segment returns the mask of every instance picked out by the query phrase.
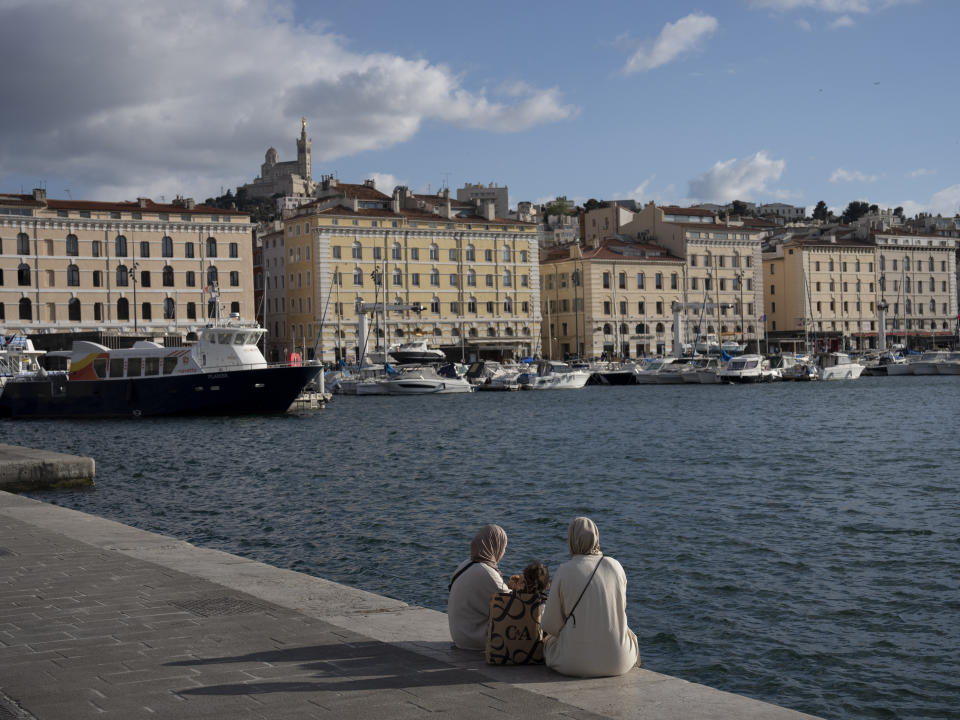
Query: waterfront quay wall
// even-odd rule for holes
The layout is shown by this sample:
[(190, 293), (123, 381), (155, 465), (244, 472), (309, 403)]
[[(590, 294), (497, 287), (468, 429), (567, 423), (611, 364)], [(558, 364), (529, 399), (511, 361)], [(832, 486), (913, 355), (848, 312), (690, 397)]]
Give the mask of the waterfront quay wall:
[(95, 472), (95, 463), (93, 459), (44, 450), (23, 447), (0, 443), (0, 490), (19, 492), (47, 489), (56, 489), (86, 487), (93, 486)]
[(0, 490), (0, 716), (54, 720), (90, 717), (213, 718), (418, 718), (430, 714), (468, 718), (516, 716), (569, 718), (748, 719), (798, 720), (813, 717), (641, 668), (620, 677), (588, 680), (562, 677), (542, 666), (501, 667), (485, 665), (482, 654), (452, 648), (445, 614), (293, 571), (279, 568)]

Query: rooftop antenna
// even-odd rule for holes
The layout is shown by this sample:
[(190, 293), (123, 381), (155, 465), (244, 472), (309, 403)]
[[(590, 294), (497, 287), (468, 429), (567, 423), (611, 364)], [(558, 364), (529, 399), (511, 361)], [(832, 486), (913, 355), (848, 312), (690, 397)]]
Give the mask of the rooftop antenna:
[(443, 188), (448, 189), (449, 187), (449, 177), (451, 173), (452, 172), (448, 171), (444, 173), (444, 181)]
[(73, 201), (72, 200), (72, 196), (71, 192), (69, 188), (65, 188), (64, 191), (67, 195), (69, 200)]

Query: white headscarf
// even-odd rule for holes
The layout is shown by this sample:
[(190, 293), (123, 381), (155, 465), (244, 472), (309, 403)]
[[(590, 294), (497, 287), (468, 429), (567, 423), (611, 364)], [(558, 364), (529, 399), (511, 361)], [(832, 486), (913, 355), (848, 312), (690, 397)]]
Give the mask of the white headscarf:
[(498, 561), (504, 556), (507, 545), (507, 534), (499, 525), (489, 524), (480, 529), (472, 540), (470, 548), (470, 555), (472, 561), (486, 564), (498, 570)]
[(568, 542), (571, 555), (597, 555), (602, 554), (599, 547), (599, 532), (595, 523), (587, 517), (577, 517), (568, 525)]

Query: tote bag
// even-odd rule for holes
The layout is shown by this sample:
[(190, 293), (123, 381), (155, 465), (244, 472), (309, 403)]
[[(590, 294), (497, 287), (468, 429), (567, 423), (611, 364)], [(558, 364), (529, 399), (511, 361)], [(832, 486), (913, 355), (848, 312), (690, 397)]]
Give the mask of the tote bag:
[(497, 665), (543, 664), (543, 633), (541, 623), (544, 600), (544, 595), (537, 593), (500, 592), (492, 594), (490, 602), (490, 614), (485, 652), (486, 663)]

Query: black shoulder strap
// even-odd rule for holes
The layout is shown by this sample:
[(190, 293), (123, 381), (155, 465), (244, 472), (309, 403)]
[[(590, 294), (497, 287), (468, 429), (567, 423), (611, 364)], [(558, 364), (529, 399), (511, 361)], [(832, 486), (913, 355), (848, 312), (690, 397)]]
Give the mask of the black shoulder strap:
[(602, 555), (587, 581), (577, 600), (574, 604), (569, 613), (565, 617), (560, 629), (561, 631), (569, 618), (573, 618), (574, 627), (576, 624), (576, 620), (575, 622), (574, 612), (590, 584), (604, 558)]
[(473, 565), (477, 564), (476, 561), (470, 561), (470, 562), (454, 574), (450, 581), (448, 585), (448, 592), (452, 589), (452, 585), (463, 573)]

